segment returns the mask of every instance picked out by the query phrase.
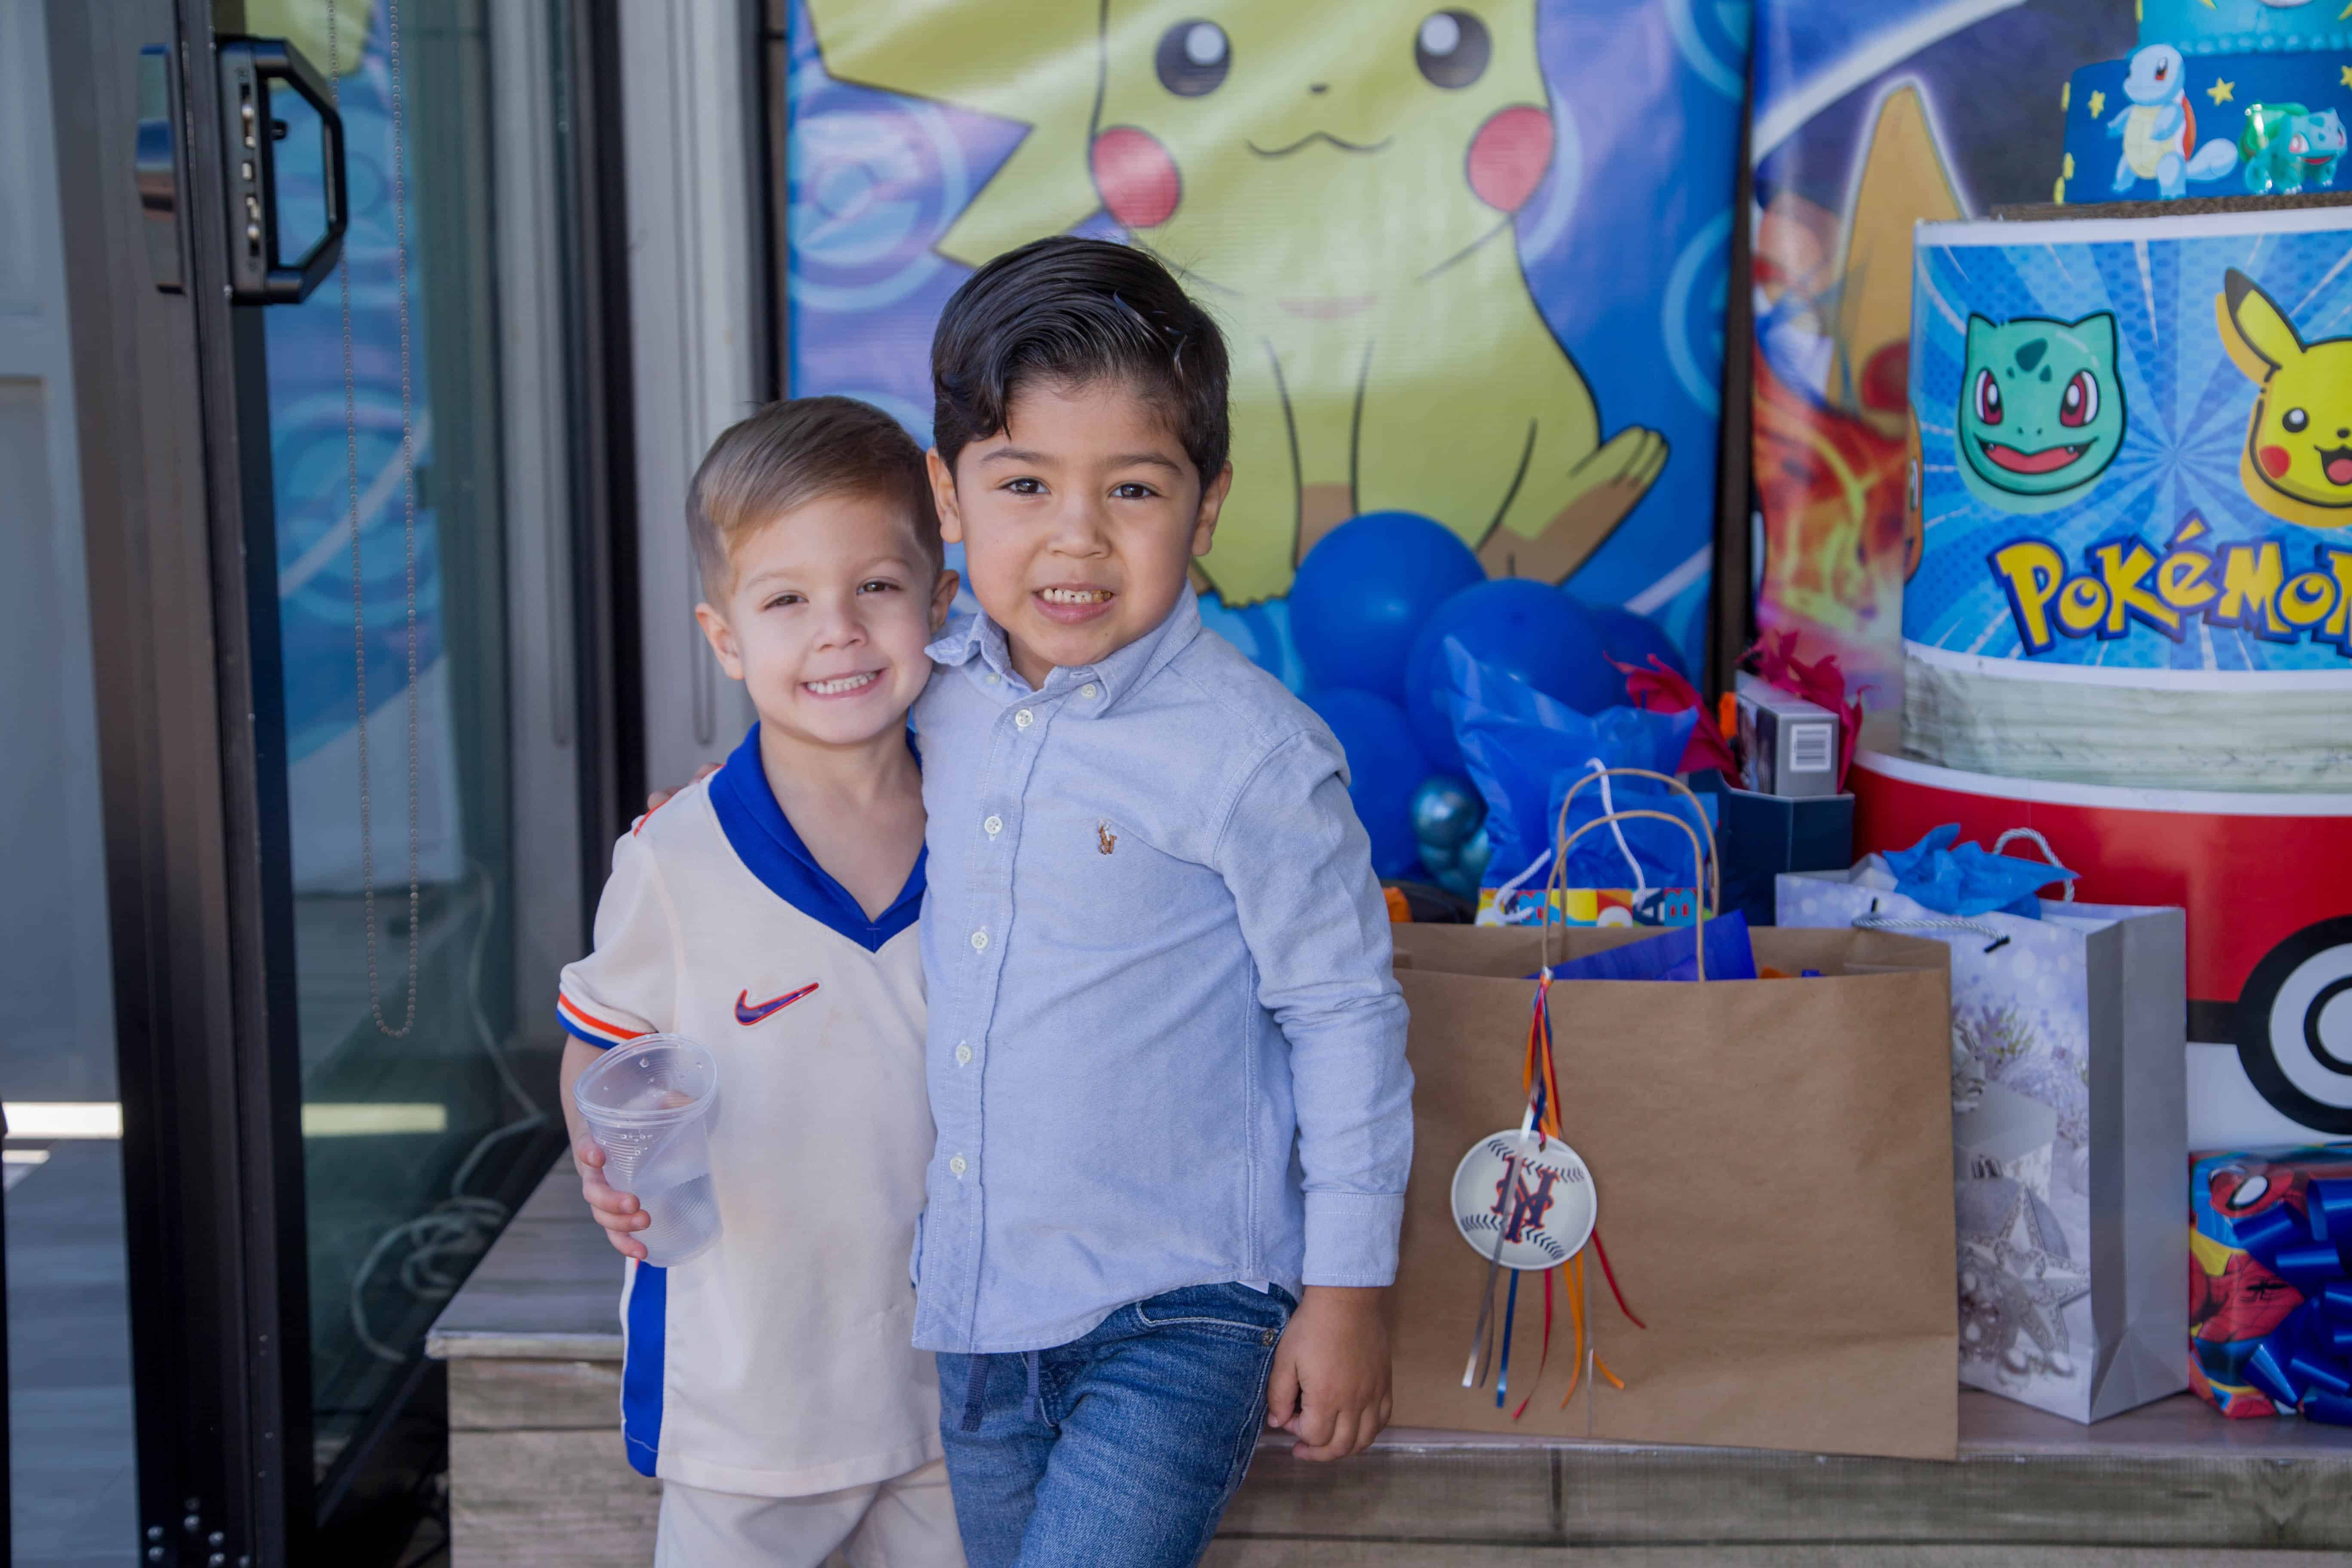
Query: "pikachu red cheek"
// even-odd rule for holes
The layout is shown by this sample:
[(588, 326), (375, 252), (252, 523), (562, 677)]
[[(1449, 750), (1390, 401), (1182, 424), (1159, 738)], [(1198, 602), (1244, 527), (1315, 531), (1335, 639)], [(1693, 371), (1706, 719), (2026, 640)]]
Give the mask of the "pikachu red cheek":
[(1505, 213), (1515, 213), (1527, 204), (1540, 185), (1550, 162), (1554, 144), (1554, 128), (1549, 115), (1544, 110), (1526, 104), (1503, 109), (1488, 119), (1473, 138), (1466, 162), (1467, 180), (1475, 195), (1485, 204)]
[(1147, 132), (1127, 125), (1104, 130), (1091, 143), (1090, 164), (1094, 184), (1110, 216), (1130, 229), (1149, 229), (1165, 223), (1176, 212), (1182, 193), (1179, 169), (1168, 150)]
[(2291, 468), (2292, 457), (2286, 448), (2274, 445), (2267, 445), (2259, 448), (2257, 457), (2264, 471), (2274, 479), (2284, 478)]

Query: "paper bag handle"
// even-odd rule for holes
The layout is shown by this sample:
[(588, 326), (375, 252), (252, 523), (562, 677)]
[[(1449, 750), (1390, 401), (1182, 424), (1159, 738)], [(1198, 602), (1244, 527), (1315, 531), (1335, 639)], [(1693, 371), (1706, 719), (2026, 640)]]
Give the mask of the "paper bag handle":
[[(1712, 828), (1693, 793), (1676, 778), (1649, 770), (1623, 768), (1596, 770), (1577, 780), (1565, 795), (1555, 826), (1555, 851), (1542, 905), (1541, 942), (1544, 967), (1550, 968), (1554, 891), (1559, 892), (1563, 905), (1567, 888), (1566, 862), (1569, 849), (1586, 834), (1625, 820), (1657, 819), (1680, 827), (1691, 840), (1695, 864), (1694, 889), (1698, 898), (1694, 921), (1696, 978), (1706, 982), (1704, 929), (1710, 903), (1719, 903), (1719, 867)], [(1611, 776), (1642, 777), (1660, 782), (1691, 800), (1697, 812), (1697, 826), (1678, 816), (1653, 809), (1633, 808), (1607, 813), (1570, 833), (1566, 828), (1567, 815), (1575, 796), (1589, 782)]]
[[(2007, 829), (1998, 837), (1993, 847), (1993, 852), (1998, 855), (2013, 839), (2025, 839), (2041, 850), (2044, 858), (2055, 868), (2065, 869), (2063, 863), (2042, 833), (2031, 827), (2017, 826)], [(2062, 901), (2072, 902), (2075, 900), (2076, 891), (2074, 879), (2063, 879)]]
[[(1566, 846), (1560, 842), (1566, 831), (1566, 819), (1575, 796), (1591, 783), (1611, 777), (1636, 777), (1661, 783), (1693, 803), (1700, 834), (1704, 834), (1705, 849), (1695, 883), (1702, 894), (1702, 902), (1717, 908), (1721, 907), (1719, 855), (1711, 824), (1695, 793), (1678, 778), (1651, 770), (1633, 768), (1609, 768), (1591, 771), (1576, 780), (1566, 792), (1555, 823), (1554, 840), (1556, 847), (1555, 872), (1559, 871), (1559, 856), (1564, 855)], [(1620, 813), (1595, 820), (1607, 821)]]

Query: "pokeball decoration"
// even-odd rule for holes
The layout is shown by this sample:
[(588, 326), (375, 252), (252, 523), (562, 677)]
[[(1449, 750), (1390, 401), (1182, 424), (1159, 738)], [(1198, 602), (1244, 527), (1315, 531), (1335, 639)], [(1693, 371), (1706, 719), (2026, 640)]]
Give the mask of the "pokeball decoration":
[(1560, 1141), (1532, 1131), (1505, 1130), (1480, 1141), (1460, 1161), (1452, 1185), (1452, 1210), (1458, 1230), (1481, 1258), (1518, 1271), (1558, 1268), (1580, 1252), (1593, 1233), (1597, 1217), (1597, 1194), (1590, 1169), (1574, 1150)]

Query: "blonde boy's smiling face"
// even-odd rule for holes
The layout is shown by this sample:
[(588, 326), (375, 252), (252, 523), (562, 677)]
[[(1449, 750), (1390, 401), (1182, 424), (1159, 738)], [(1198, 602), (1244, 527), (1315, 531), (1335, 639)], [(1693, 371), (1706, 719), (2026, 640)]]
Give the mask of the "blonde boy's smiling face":
[(1005, 429), (965, 446), (950, 472), (935, 449), (929, 456), (934, 492), (947, 542), (962, 543), (972, 592), (1006, 637), (1014, 668), (1034, 687), (1055, 668), (1091, 666), (1148, 633), (1164, 619), (1181, 595), (1192, 559), (1207, 552), (1231, 476), (1230, 465), (1204, 486), (1169, 420), (1117, 378), (1082, 384), (1041, 383), (1024, 387), (1012, 399)]
[(944, 622), (958, 578), (932, 567), (901, 507), (878, 498), (844, 493), (814, 498), (738, 541), (730, 553), (731, 580), (716, 600), (698, 605), (697, 617), (727, 674), (743, 681), (764, 726), (808, 744), (857, 746), (898, 728), (931, 671), (924, 647)]

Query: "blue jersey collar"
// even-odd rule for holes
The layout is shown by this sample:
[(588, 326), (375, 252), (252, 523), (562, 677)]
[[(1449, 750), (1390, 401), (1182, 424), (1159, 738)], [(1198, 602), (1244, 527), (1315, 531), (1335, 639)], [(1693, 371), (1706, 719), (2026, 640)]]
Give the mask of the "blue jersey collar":
[(918, 921), (925, 888), (927, 849), (919, 853), (904, 888), (878, 919), (869, 920), (856, 900), (817, 863), (784, 814), (766, 779), (760, 747), (760, 730), (756, 723), (708, 786), (712, 805), (728, 841), (744, 865), (772, 892), (805, 915), (873, 952)]

